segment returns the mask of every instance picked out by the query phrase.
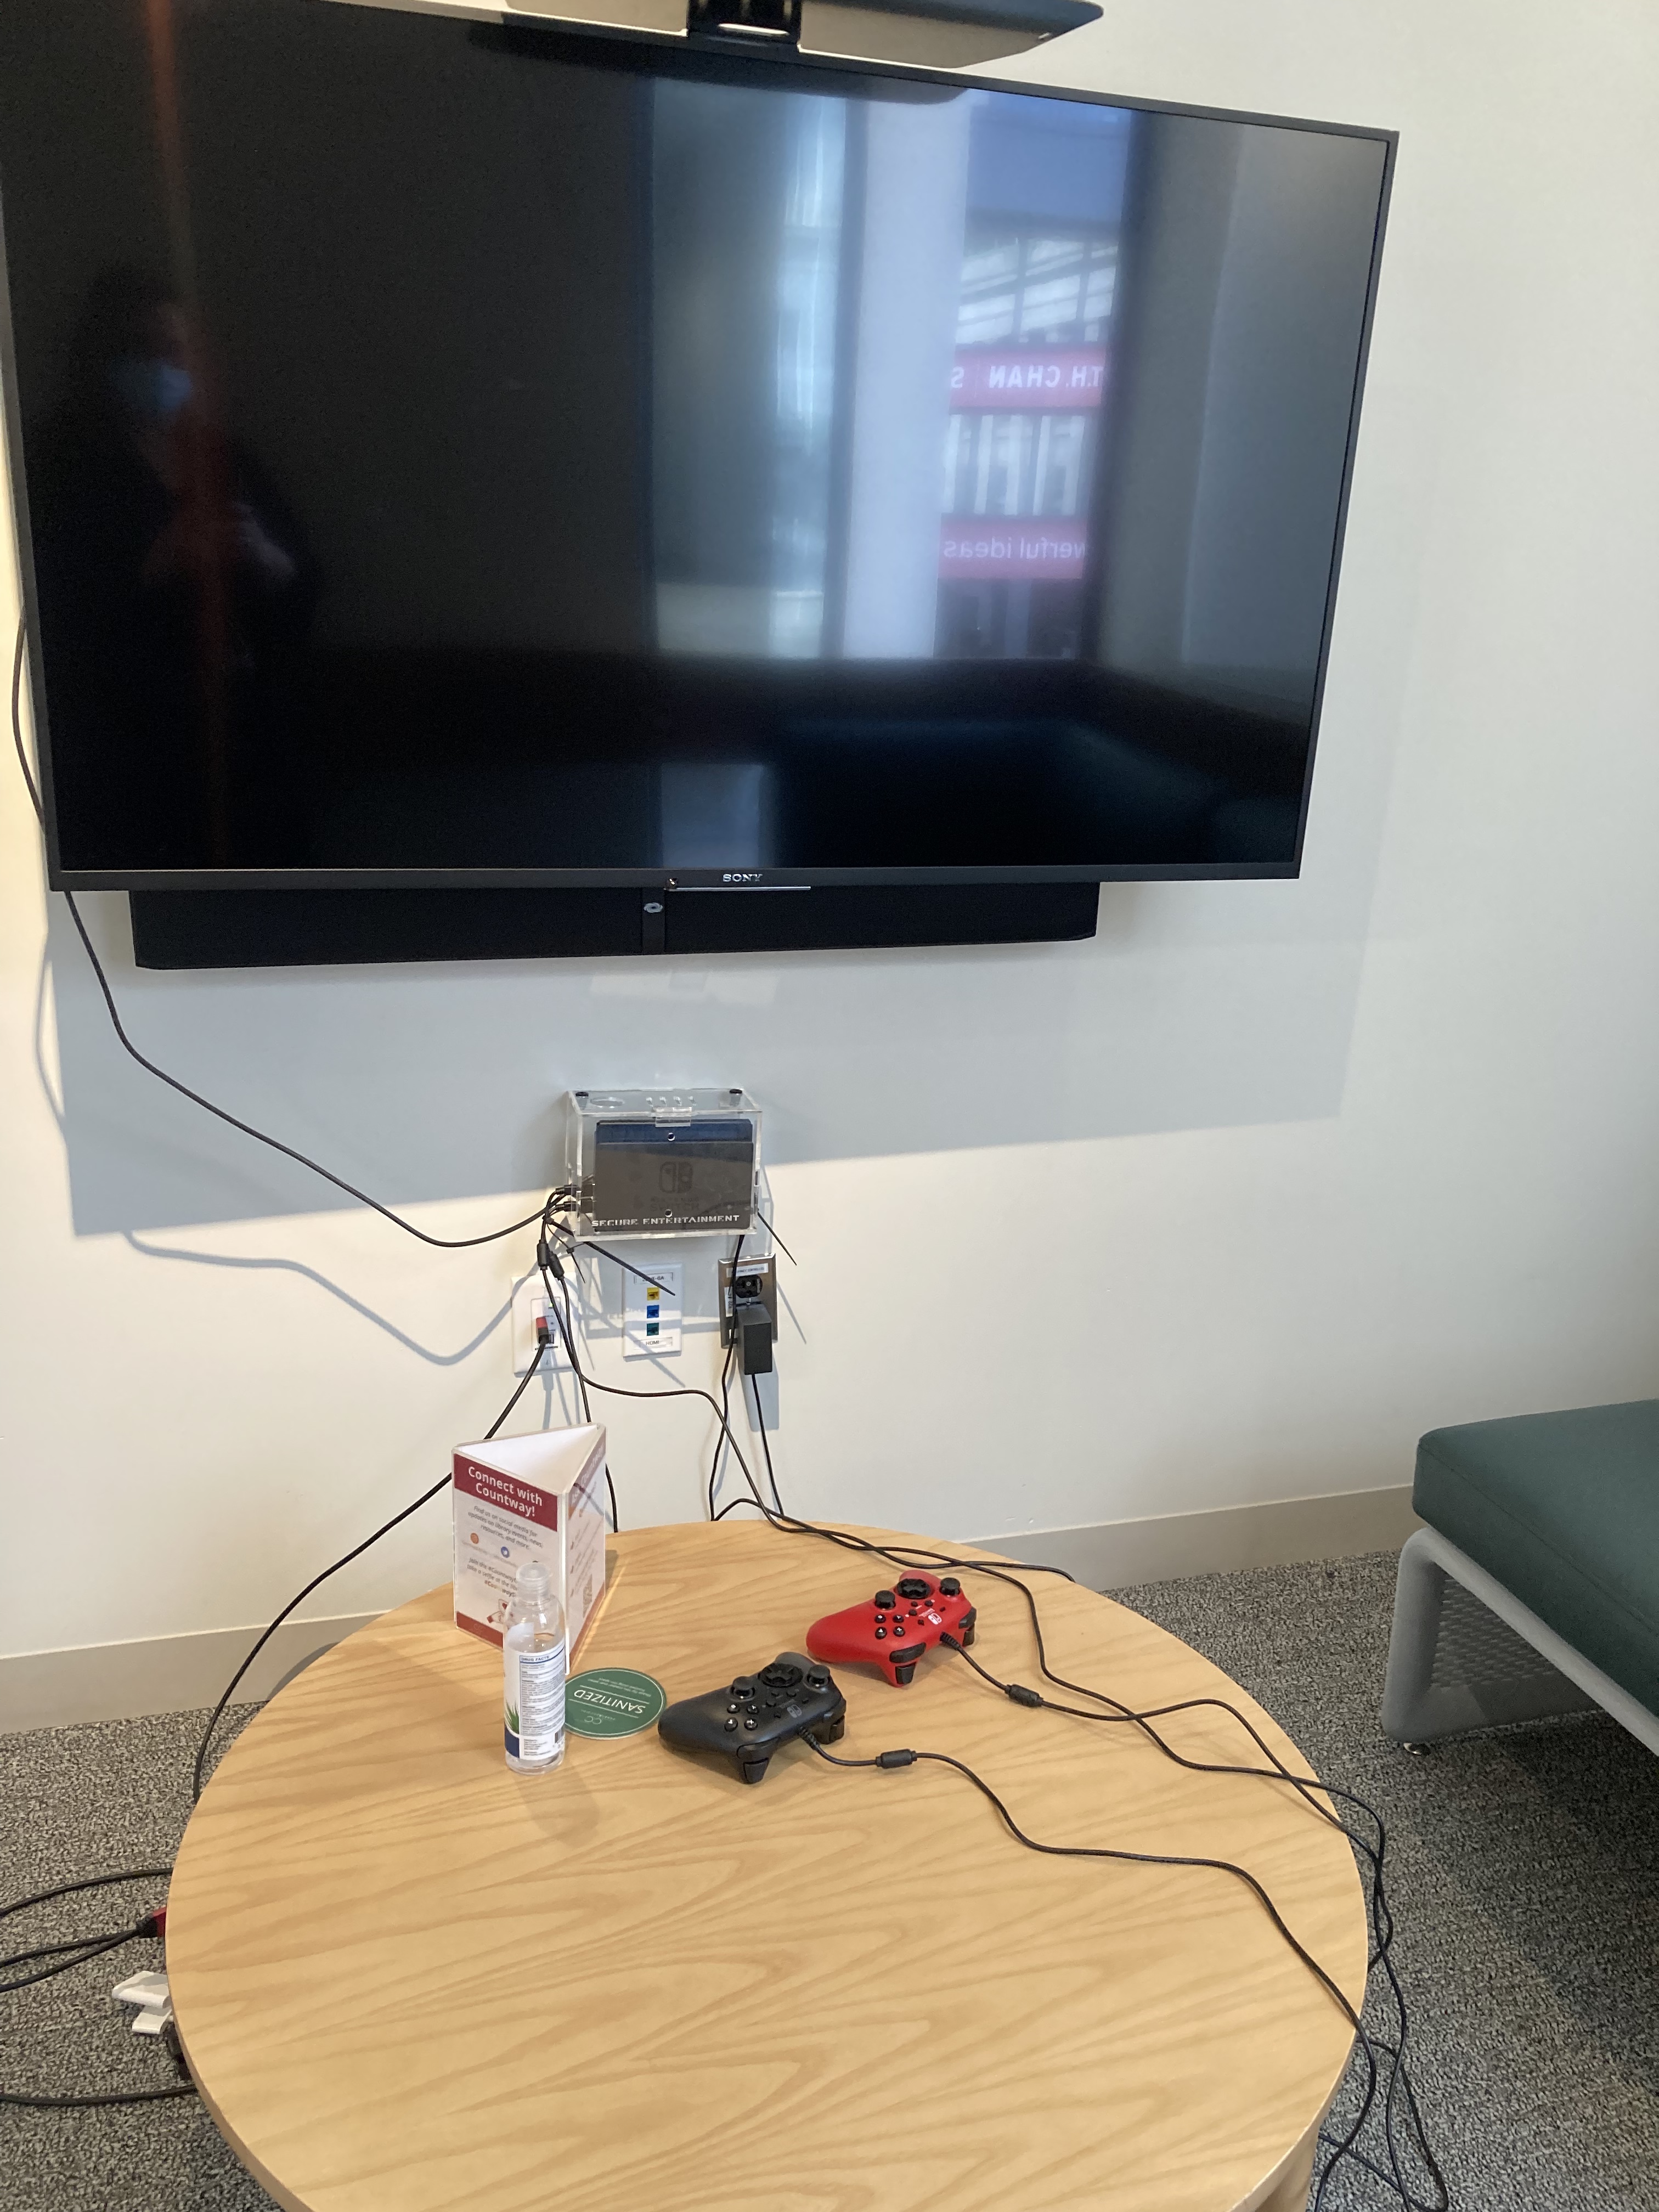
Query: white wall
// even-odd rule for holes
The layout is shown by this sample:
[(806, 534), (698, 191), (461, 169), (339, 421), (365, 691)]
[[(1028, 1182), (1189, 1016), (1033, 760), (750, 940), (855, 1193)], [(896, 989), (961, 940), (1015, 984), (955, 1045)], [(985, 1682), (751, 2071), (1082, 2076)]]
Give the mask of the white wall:
[[(1108, 888), (1092, 945), (994, 952), (188, 977), (135, 974), (119, 900), (87, 900), (136, 1036), (180, 1073), (453, 1235), (506, 1218), (544, 1176), (551, 1097), (568, 1085), (684, 1078), (746, 1082), (772, 1109), (778, 1224), (801, 1259), (781, 1349), (780, 1477), (800, 1508), (965, 1534), (1099, 1521), (1406, 1480), (1415, 1435), (1432, 1423), (1659, 1389), (1659, 868), (1658, 453), (1650, 366), (1659, 352), (1655, 17), (1646, 0), (1576, 8), (1512, 0), (1110, 0), (1106, 21), (1015, 66), (1020, 74), (1176, 100), (1398, 126), (1401, 145), (1304, 878), (1297, 884)], [(505, 1253), (431, 1254), (319, 1194), (120, 1062), (56, 900), (49, 943), (34, 830), (14, 776), (0, 771), (0, 1358), (4, 1363), (0, 1651), (252, 1622), (431, 1478), (506, 1395)], [(672, 1406), (618, 1413), (614, 1450), (628, 1521), (694, 1515), (707, 1420)], [(395, 1600), (443, 1574), (441, 1506), (312, 1601), (325, 1614)], [(63, 1134), (33, 1044), (45, 952), (40, 1060), (67, 1100)]]

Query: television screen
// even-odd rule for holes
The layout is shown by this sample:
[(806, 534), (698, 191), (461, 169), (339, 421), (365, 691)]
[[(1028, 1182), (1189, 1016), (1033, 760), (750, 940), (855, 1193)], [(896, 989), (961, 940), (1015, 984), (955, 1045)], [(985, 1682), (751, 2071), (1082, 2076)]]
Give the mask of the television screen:
[(306, 0), (9, 0), (0, 15), (0, 136), (13, 434), (54, 881), (64, 885), (623, 884), (803, 873), (829, 884), (1293, 873), (1297, 865), (1392, 140), (1385, 134), (1007, 88), (981, 79)]

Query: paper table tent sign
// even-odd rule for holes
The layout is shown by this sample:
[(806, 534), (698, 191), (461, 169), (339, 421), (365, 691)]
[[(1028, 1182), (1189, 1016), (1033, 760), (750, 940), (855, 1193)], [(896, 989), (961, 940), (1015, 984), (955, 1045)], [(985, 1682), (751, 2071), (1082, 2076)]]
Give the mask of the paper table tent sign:
[(605, 1433), (602, 1425), (582, 1425), (459, 1446), (453, 1452), (454, 1614), (457, 1626), (499, 1645), (510, 1619), (519, 1567), (532, 1559), (544, 1563), (564, 1607), (568, 1649), (573, 1654), (605, 1587)]

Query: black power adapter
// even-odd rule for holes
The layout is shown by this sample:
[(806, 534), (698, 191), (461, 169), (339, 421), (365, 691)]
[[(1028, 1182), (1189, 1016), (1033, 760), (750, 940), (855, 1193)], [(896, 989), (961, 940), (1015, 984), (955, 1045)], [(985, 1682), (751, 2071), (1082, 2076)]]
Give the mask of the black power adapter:
[(739, 1275), (732, 1287), (732, 1340), (736, 1347), (740, 1372), (747, 1377), (773, 1371), (775, 1327), (771, 1312), (757, 1283)]
[(740, 1255), (732, 1260), (720, 1262), (720, 1332), (722, 1346), (733, 1349), (740, 1374), (748, 1377), (773, 1372), (778, 1311), (775, 1263), (770, 1257), (745, 1259)]

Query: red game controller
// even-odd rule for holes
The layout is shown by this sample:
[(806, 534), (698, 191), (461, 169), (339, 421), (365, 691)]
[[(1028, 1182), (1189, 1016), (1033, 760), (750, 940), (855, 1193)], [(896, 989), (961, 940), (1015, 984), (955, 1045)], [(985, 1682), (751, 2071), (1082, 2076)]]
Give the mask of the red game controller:
[(915, 1571), (878, 1591), (872, 1600), (819, 1620), (807, 1632), (806, 1646), (810, 1656), (826, 1662), (878, 1663), (895, 1686), (908, 1685), (921, 1656), (948, 1634), (964, 1647), (974, 1643), (975, 1610), (954, 1576), (939, 1579)]

